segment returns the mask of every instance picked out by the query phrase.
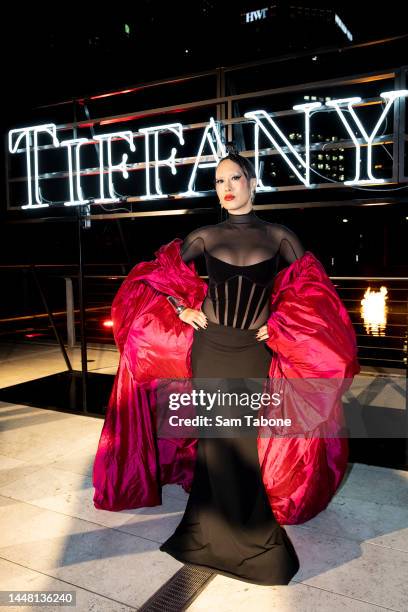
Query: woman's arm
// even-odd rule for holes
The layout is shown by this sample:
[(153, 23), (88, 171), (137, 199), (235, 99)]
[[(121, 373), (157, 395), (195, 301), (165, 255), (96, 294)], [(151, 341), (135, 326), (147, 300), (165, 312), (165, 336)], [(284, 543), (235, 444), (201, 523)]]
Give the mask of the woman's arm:
[(279, 237), (279, 253), (285, 260), (289, 264), (293, 263), (297, 259), (298, 259), (304, 255), (305, 251), (299, 239), (296, 234), (286, 227), (282, 225), (279, 225)]
[(204, 233), (204, 228), (199, 228), (194, 230), (185, 238), (181, 247), (181, 255), (184, 262), (187, 263), (192, 260), (203, 254), (205, 249)]
[[(285, 226), (278, 224), (273, 224), (271, 231), (270, 237), (274, 244), (277, 242), (277, 251), (282, 258), (289, 264), (290, 264), (304, 255), (305, 251), (300, 241), (294, 232), (293, 232)], [(267, 328), (267, 323), (259, 328), (256, 337), (258, 341), (268, 340), (269, 336)]]
[[(203, 254), (205, 249), (204, 235), (203, 228), (199, 228), (192, 231), (184, 240), (181, 246), (181, 257), (185, 264), (192, 260)], [(167, 299), (172, 306), (176, 314), (179, 316), (186, 308), (182, 301), (172, 296), (167, 296)]]

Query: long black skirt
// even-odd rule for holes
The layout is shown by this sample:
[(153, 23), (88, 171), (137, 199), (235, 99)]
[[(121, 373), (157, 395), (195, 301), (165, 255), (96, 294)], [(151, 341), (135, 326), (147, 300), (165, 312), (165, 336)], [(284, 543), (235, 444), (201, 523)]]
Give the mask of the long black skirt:
[[(266, 585), (287, 584), (299, 569), (299, 560), (285, 529), (278, 524), (271, 508), (262, 480), (255, 436), (239, 436), (226, 438), (202, 438), (198, 440), (197, 455), (193, 483), (185, 511), (180, 523), (173, 534), (160, 548), (181, 562), (204, 566), (224, 575), (255, 584)], [(194, 378), (267, 378), (272, 354), (265, 343), (256, 339), (256, 330), (244, 330), (208, 322), (207, 329), (195, 330), (192, 351), (192, 372)]]

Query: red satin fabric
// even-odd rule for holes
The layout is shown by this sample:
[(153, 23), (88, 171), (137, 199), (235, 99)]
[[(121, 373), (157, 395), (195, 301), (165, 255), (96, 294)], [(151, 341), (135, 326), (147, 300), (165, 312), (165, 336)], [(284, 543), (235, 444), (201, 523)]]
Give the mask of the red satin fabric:
[[(193, 439), (158, 439), (155, 434), (155, 386), (159, 378), (191, 378), (190, 358), (194, 329), (177, 318), (165, 295), (172, 295), (181, 299), (190, 307), (199, 309), (207, 292), (207, 285), (196, 273), (193, 260), (185, 265), (180, 254), (181, 239), (176, 239), (157, 250), (155, 260), (137, 264), (122, 284), (112, 304), (112, 314), (114, 337), (121, 357), (95, 459), (93, 473), (95, 508), (115, 511), (161, 504), (161, 488), (163, 484), (178, 483), (188, 492), (193, 479), (197, 440)], [(311, 252), (306, 252), (302, 257), (280, 272), (276, 277), (270, 303), (271, 313), (267, 323), (269, 336), (267, 343), (274, 352), (268, 376), (278, 378), (345, 378), (344, 391), (359, 371), (355, 334), (347, 312), (323, 267)], [(321, 416), (321, 422), (310, 433), (311, 437), (286, 439), (258, 437), (258, 454), (264, 483), (273, 511), (279, 524), (298, 524), (310, 519), (326, 507), (342, 480), (347, 463), (348, 453), (347, 439), (313, 437), (314, 433), (319, 436), (330, 419), (337, 419), (342, 409), (337, 392), (314, 407), (315, 413)]]

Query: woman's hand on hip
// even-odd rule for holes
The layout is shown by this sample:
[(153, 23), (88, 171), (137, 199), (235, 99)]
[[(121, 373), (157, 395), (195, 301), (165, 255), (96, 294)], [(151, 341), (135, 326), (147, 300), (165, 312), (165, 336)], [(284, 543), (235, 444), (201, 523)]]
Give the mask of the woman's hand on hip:
[(179, 317), (182, 321), (190, 325), (195, 329), (206, 328), (208, 323), (206, 315), (200, 310), (190, 308), (186, 308), (180, 313)]
[(256, 337), (258, 341), (263, 341), (268, 339), (269, 337), (267, 326), (267, 323), (259, 328), (257, 332)]

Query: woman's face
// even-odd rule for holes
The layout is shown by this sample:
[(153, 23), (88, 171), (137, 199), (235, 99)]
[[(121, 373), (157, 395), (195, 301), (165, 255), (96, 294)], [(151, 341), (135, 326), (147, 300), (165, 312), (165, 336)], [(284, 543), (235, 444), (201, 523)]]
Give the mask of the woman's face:
[(255, 189), (256, 183), (256, 179), (252, 179), (248, 180), (240, 166), (231, 160), (227, 159), (219, 164), (216, 170), (215, 184), (218, 197), (222, 206), (229, 211), (235, 211), (242, 213), (248, 212), (252, 209), (251, 192)]

